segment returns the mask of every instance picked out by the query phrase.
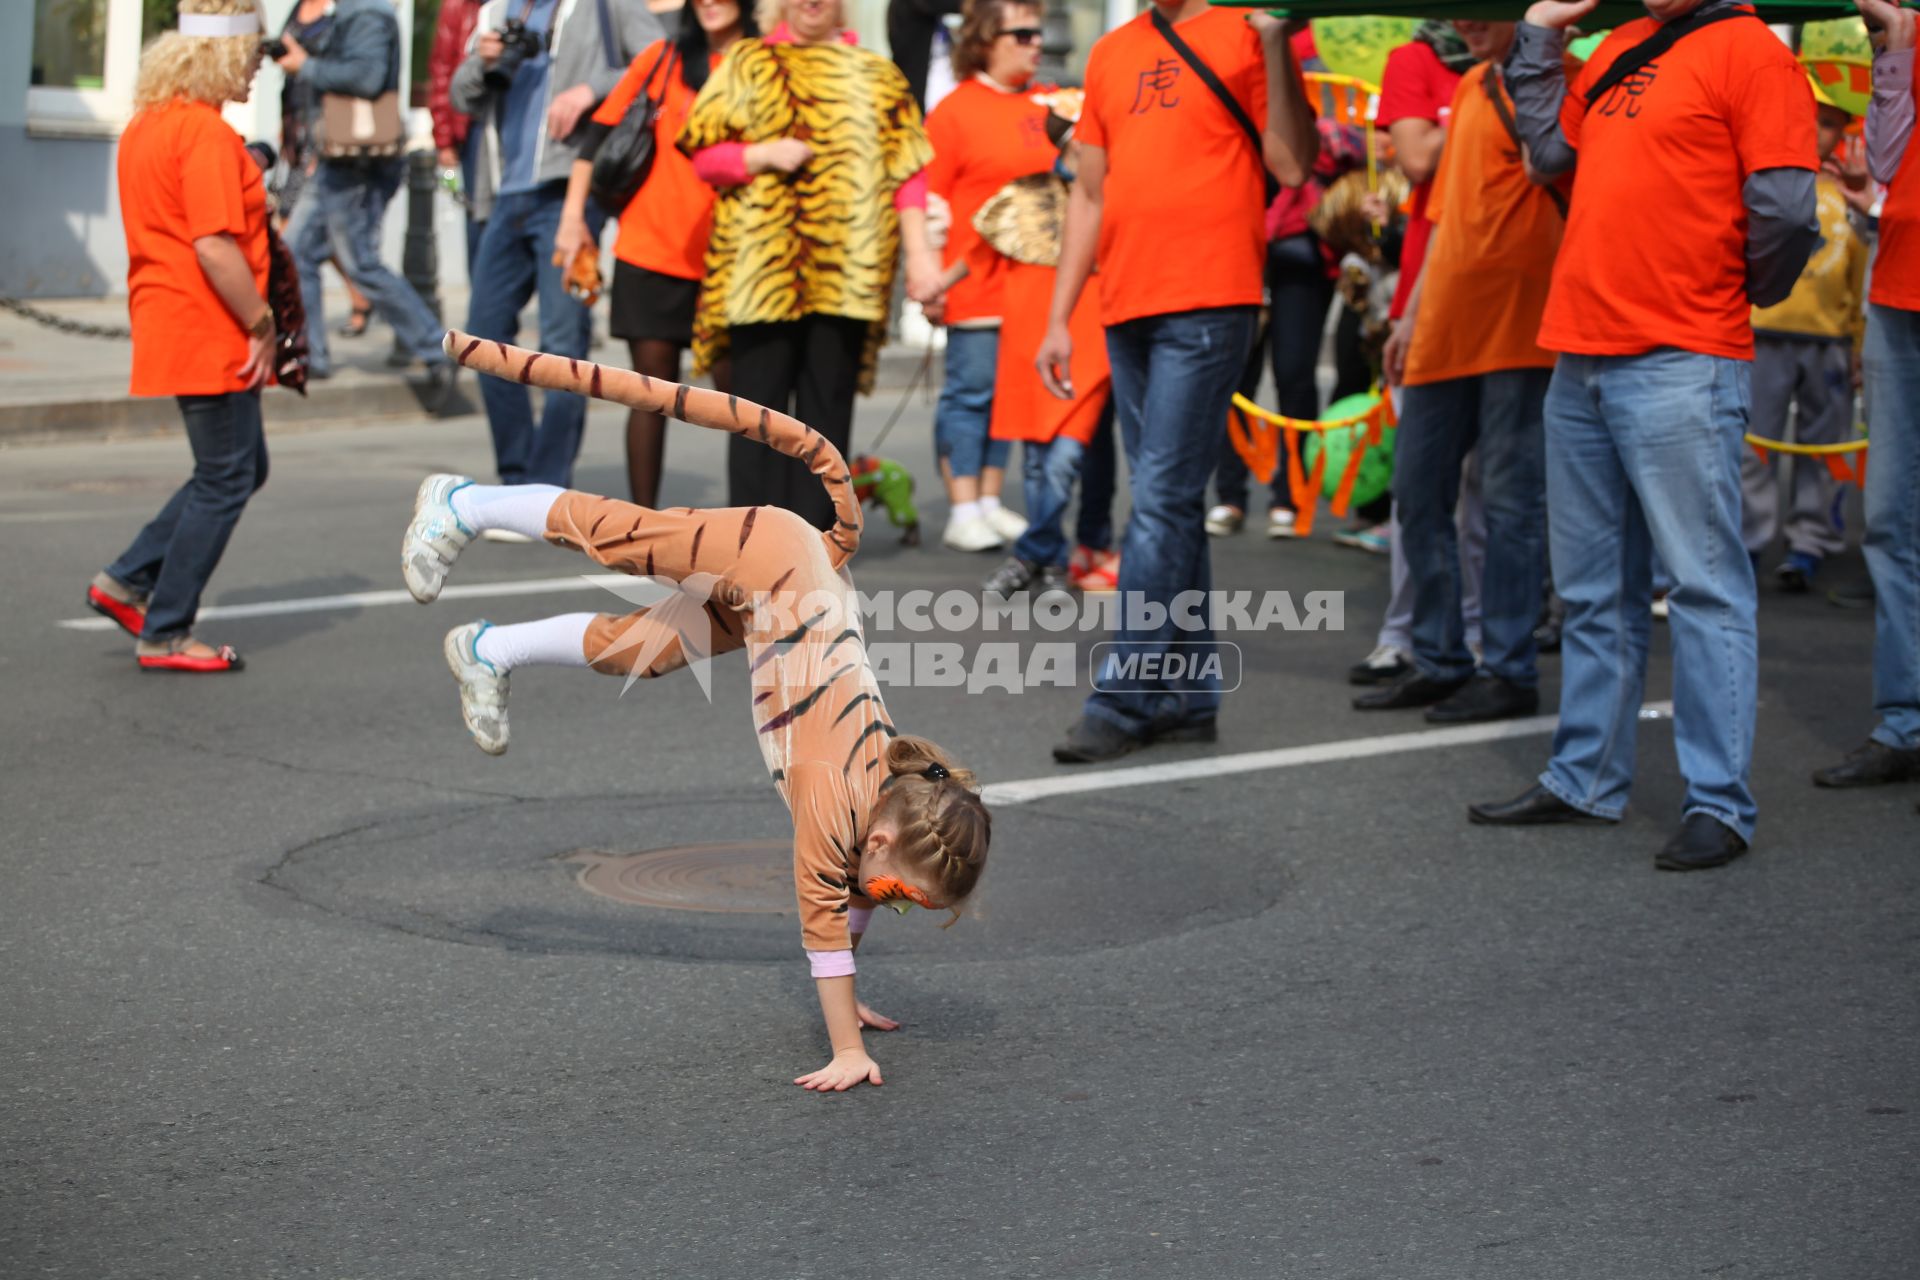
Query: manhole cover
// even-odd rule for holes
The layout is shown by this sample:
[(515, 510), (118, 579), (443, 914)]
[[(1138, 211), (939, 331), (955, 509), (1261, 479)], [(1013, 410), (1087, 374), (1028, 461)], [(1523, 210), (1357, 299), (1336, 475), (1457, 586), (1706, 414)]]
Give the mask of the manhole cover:
[(709, 912), (780, 914), (795, 909), (791, 841), (768, 840), (692, 844), (628, 854), (583, 848), (560, 856), (562, 860), (581, 864), (578, 884), (591, 892), (629, 905)]

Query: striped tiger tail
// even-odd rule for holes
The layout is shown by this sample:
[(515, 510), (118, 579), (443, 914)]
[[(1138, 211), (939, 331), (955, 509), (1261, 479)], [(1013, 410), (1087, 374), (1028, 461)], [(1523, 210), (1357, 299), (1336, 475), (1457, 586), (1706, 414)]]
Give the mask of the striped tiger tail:
[(834, 526), (822, 534), (832, 564), (837, 570), (858, 550), (863, 518), (847, 463), (835, 445), (818, 432), (791, 416), (713, 389), (694, 387), (584, 360), (555, 356), (449, 329), (442, 347), (459, 365), (480, 373), (549, 390), (580, 394), (675, 418), (690, 424), (751, 438), (804, 463), (826, 488), (836, 513)]

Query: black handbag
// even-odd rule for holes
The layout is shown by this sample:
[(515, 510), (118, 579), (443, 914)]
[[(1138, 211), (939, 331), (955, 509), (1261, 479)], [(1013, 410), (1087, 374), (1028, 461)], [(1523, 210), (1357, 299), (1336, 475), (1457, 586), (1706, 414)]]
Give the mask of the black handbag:
[(594, 158), (590, 186), (591, 195), (603, 211), (617, 217), (633, 199), (647, 179), (654, 161), (656, 146), (655, 126), (667, 93), (669, 81), (662, 78), (658, 98), (653, 95), (654, 80), (664, 70), (670, 77), (678, 49), (670, 40), (643, 82), (641, 92), (615, 127), (607, 134)]

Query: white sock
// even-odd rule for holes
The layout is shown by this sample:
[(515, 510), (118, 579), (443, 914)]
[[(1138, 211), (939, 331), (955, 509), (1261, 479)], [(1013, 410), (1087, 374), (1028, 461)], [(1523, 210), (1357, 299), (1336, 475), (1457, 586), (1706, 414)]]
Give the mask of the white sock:
[(977, 500), (981, 516), (989, 517), (1002, 506), (998, 495), (984, 494)]
[(978, 500), (953, 504), (950, 518), (953, 523), (958, 524), (980, 517), (984, 514)]
[(508, 530), (536, 540), (543, 540), (547, 529), (547, 517), (555, 501), (566, 491), (559, 487), (545, 484), (499, 485), (472, 484), (456, 489), (449, 499), (457, 519), (476, 532), (492, 529)]
[(596, 614), (583, 612), (556, 616), (528, 623), (491, 626), (482, 632), (475, 643), (476, 655), (503, 673), (527, 665), (585, 667), (589, 665), (584, 650), (584, 636)]

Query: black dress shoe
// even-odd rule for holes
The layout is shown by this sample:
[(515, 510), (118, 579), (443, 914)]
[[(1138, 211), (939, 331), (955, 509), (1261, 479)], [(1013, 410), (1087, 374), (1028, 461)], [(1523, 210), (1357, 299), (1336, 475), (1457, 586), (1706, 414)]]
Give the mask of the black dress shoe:
[(1412, 669), (1411, 665), (1404, 657), (1385, 646), (1380, 646), (1365, 660), (1350, 667), (1348, 671), (1348, 683), (1359, 686), (1371, 686), (1388, 684), (1398, 679)]
[(1354, 696), (1351, 705), (1358, 710), (1377, 710), (1400, 709), (1429, 706), (1448, 698), (1467, 684), (1468, 680), (1437, 680), (1426, 676), (1416, 668), (1411, 668), (1403, 675), (1385, 687)]
[(1518, 685), (1501, 677), (1480, 673), (1450, 697), (1430, 707), (1424, 717), (1431, 723), (1464, 723), (1490, 721), (1533, 715), (1539, 708), (1538, 689)]
[(1617, 820), (1588, 813), (1571, 806), (1540, 785), (1536, 785), (1509, 802), (1470, 805), (1468, 810), (1470, 822), (1485, 825), (1615, 824)]
[(1815, 771), (1812, 776), (1814, 783), (1821, 787), (1840, 788), (1871, 786), (1920, 779), (1920, 748), (1899, 749), (1871, 739), (1861, 747), (1852, 752), (1839, 764)]
[(1097, 763), (1116, 759), (1147, 745), (1149, 740), (1128, 733), (1107, 720), (1084, 714), (1069, 730), (1066, 740), (1052, 748), (1055, 760), (1062, 763)]
[(1743, 855), (1750, 847), (1741, 836), (1708, 814), (1696, 812), (1685, 816), (1679, 830), (1656, 858), (1657, 869), (1672, 871), (1693, 871), (1719, 867)]

